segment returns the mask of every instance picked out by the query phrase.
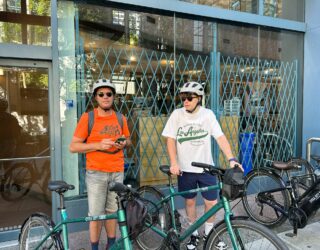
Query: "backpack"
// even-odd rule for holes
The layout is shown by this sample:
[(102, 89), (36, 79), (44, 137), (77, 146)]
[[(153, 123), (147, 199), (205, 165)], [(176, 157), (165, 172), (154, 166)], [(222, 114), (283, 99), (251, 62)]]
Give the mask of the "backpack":
[[(90, 135), (94, 124), (94, 110), (90, 110), (92, 111), (88, 112), (88, 135), (87, 139)], [(120, 112), (116, 112), (116, 115), (119, 125), (120, 123), (121, 129), (123, 129), (123, 117), (121, 113)], [(103, 150), (105, 151), (98, 151), (101, 152), (109, 154), (114, 154), (120, 151), (121, 150), (112, 151), (114, 152)]]
[(134, 239), (143, 231), (145, 222), (147, 215), (147, 207), (144, 202), (140, 199), (139, 198), (129, 199), (128, 201), (125, 208), (127, 225), (129, 231), (129, 235), (131, 240)]
[[(94, 112), (92, 109), (89, 113), (88, 111), (88, 118), (89, 116), (88, 123), (88, 137), (90, 136), (94, 123)], [(120, 112), (116, 112), (117, 119), (119, 124), (120, 124), (121, 128), (122, 130), (123, 128), (123, 118), (121, 113)]]

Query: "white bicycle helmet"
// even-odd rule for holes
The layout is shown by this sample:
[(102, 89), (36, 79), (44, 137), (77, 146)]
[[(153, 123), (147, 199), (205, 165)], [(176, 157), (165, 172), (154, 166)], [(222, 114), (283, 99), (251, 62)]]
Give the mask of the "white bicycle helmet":
[(202, 85), (200, 83), (196, 82), (186, 82), (183, 86), (180, 91), (180, 93), (194, 93), (198, 95), (199, 96), (203, 96), (204, 94), (204, 89)]
[(116, 89), (114, 84), (108, 79), (101, 79), (97, 80), (93, 85), (93, 87), (92, 91), (95, 96), (97, 89), (101, 88), (102, 87), (106, 87), (111, 88), (114, 94), (116, 93)]

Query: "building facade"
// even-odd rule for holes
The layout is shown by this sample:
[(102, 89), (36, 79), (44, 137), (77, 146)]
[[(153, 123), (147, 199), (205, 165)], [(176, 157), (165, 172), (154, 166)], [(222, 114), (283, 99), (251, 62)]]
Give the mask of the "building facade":
[[(0, 0), (0, 97), (8, 106), (2, 111), (8, 120), (1, 127), (1, 148), (5, 149), (0, 156), (1, 195), (0, 212), (0, 241), (15, 240), (24, 218), (36, 210), (48, 213), (56, 217), (56, 198), (46, 191), (46, 186), (49, 179), (62, 179), (75, 185), (76, 189), (67, 193), (67, 204), (71, 216), (87, 214), (86, 191), (84, 182), (85, 164), (82, 156), (70, 153), (68, 149), (76, 124), (82, 113), (94, 107), (90, 90), (94, 81), (100, 78), (109, 78), (115, 83), (117, 90), (115, 109), (127, 116), (133, 146), (125, 152), (125, 182), (135, 186), (150, 184), (160, 186), (166, 183), (166, 178), (158, 170), (159, 165), (168, 163), (164, 138), (160, 135), (170, 113), (181, 104), (178, 95), (179, 89), (185, 81), (199, 81), (206, 87), (203, 105), (213, 110), (218, 118), (234, 152), (247, 168), (258, 167), (274, 160), (285, 160), (294, 155), (304, 155), (304, 145), (307, 138), (319, 135), (319, 128), (315, 125), (320, 116), (317, 107), (319, 88), (315, 78), (318, 72), (315, 55), (320, 52), (320, 48), (315, 41), (320, 35), (316, 10), (320, 5), (316, 0), (224, 0), (208, 1), (148, 0), (114, 1)], [(226, 166), (226, 161), (214, 145), (213, 155), (217, 165)], [(249, 149), (250, 140), (254, 140), (254, 147)]]

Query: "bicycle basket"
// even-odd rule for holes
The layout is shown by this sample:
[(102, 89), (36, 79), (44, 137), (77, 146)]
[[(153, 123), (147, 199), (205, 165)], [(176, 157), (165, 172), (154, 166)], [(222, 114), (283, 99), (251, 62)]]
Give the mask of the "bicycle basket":
[(239, 167), (234, 167), (236, 168), (227, 169), (225, 172), (223, 179), (222, 195), (228, 199), (229, 200), (233, 200), (242, 196), (244, 189), (244, 178), (243, 173)]
[(143, 229), (147, 215), (147, 208), (143, 201), (139, 198), (129, 199), (125, 207), (126, 213), (127, 226), (129, 231), (130, 239), (132, 239), (136, 238)]

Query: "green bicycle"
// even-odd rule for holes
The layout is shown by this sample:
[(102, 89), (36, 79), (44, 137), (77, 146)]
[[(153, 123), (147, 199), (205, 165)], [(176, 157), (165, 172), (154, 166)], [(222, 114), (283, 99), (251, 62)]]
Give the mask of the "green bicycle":
[[(224, 178), (232, 172), (228, 170), (217, 168), (207, 164), (197, 163), (193, 162), (191, 165), (202, 168), (207, 172), (218, 177), (218, 184), (210, 187), (200, 188), (182, 192), (175, 192), (169, 166), (160, 166), (160, 170), (164, 173), (168, 175), (170, 195), (164, 196), (157, 188), (150, 186), (143, 186), (137, 190), (144, 199), (152, 201), (152, 204), (156, 204), (156, 209), (151, 207), (148, 212), (152, 215), (152, 209), (157, 210), (156, 216), (151, 216), (149, 223), (151, 226), (137, 236), (136, 241), (140, 248), (147, 250), (170, 249), (180, 249), (181, 243), (197, 229), (203, 225), (210, 217), (217, 213), (220, 209), (224, 209), (224, 220), (216, 224), (208, 236), (203, 249), (209, 250), (214, 249), (219, 249), (219, 244), (221, 241), (225, 244), (223, 249), (276, 249), (288, 249), (281, 239), (269, 229), (255, 222), (251, 221), (246, 218), (234, 217), (231, 210), (229, 202), (230, 199), (240, 197), (244, 182), (242, 172), (238, 172), (238, 179), (235, 174), (231, 182)], [(175, 207), (174, 197), (182, 194), (207, 191), (210, 190), (220, 190), (219, 195), (220, 198), (217, 204), (199, 218), (182, 233), (181, 227), (180, 216)]]
[[(118, 196), (117, 198), (118, 210), (116, 213), (106, 215), (82, 217), (80, 218), (68, 219), (67, 212), (64, 203), (64, 194), (66, 191), (74, 189), (74, 185), (70, 185), (63, 181), (50, 181), (48, 187), (50, 191), (54, 191), (60, 195), (60, 207), (59, 207), (61, 218), (61, 222), (56, 225), (54, 223), (49, 216), (41, 213), (36, 213), (27, 218), (23, 224), (21, 230), (19, 237), (19, 250), (34, 249), (69, 249), (67, 224), (102, 220), (117, 219), (120, 230), (121, 236), (112, 247), (112, 249), (131, 250), (133, 249), (129, 230), (126, 221), (125, 207), (130, 199), (135, 199), (139, 198), (139, 194), (132, 189), (120, 183), (114, 182), (110, 184), (110, 190), (117, 192)], [(61, 239), (61, 233), (63, 239)]]

